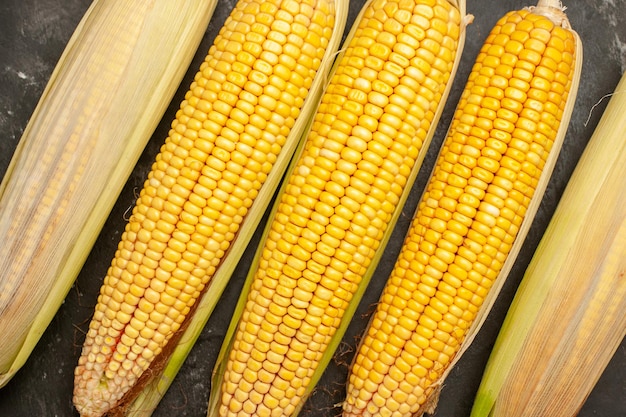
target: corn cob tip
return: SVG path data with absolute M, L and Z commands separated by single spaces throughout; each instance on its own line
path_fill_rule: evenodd
M 75 384 L 73 402 L 76 409 L 79 413 L 81 417 L 98 417 L 103 415 L 114 406 L 118 399 L 113 397 L 105 379 L 96 377 L 97 371 L 93 370 L 85 370 L 80 377 L 76 375 L 77 381 L 79 377 L 81 382 Z
M 532 13 L 541 15 L 551 20 L 555 25 L 560 26 L 564 28 L 571 29 L 571 26 L 567 17 L 565 13 L 566 8 L 560 0 L 539 0 L 536 6 L 532 6 L 528 8 Z

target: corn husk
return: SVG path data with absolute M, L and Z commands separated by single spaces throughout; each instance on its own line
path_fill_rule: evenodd
M 188 0 L 173 2 L 95 0 L 85 14 L 68 43 L 23 134 L 0 186 L 0 330 L 3 336 L 0 342 L 0 386 L 4 386 L 25 362 L 70 289 L 120 192 L 167 107 L 186 71 L 202 38 L 217 1 Z
M 527 270 L 503 324 L 485 371 L 472 412 L 471 417 L 492 416 L 575 416 L 626 334 L 626 173 L 626 77 L 624 74 L 565 190 L 564 194 Z

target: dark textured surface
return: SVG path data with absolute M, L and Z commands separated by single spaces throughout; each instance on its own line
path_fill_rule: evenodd
M 584 64 L 578 99 L 563 149 L 537 216 L 510 277 L 486 323 L 472 346 L 446 380 L 436 417 L 462 417 L 468 415 L 487 358 L 514 292 L 571 174 L 607 103 L 603 96 L 613 91 L 626 67 L 626 0 L 572 0 L 564 2 L 572 25 L 580 34 L 584 47 Z M 71 403 L 73 371 L 101 281 L 109 264 L 124 226 L 123 213 L 132 205 L 136 189 L 141 187 L 181 99 L 212 40 L 235 1 L 222 0 L 187 76 L 131 176 L 74 286 L 27 363 L 6 387 L 0 390 L 0 417 L 54 416 L 63 417 L 76 416 Z M 64 46 L 89 4 L 89 0 L 1 0 L 0 5 L 0 133 L 0 175 L 4 174 L 15 147 Z M 474 23 L 468 28 L 466 45 L 456 81 L 432 147 L 383 259 L 338 352 L 300 416 L 338 416 L 339 409 L 333 406 L 342 400 L 347 369 L 355 344 L 391 268 L 435 155 L 480 45 L 497 19 L 509 10 L 528 6 L 529 2 L 508 0 L 475 0 L 468 3 L 468 12 L 475 16 Z M 209 377 L 254 248 L 255 240 L 246 253 L 214 314 L 154 416 L 205 416 L 209 391 Z M 578 416 L 626 417 L 626 347 L 623 342 Z M 351 1 L 350 23 L 364 1 Z

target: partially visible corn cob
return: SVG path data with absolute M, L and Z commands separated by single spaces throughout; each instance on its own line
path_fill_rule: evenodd
M 329 45 L 336 29 L 343 30 L 343 23 L 337 21 L 334 1 L 330 0 L 241 0 L 237 4 L 218 35 L 178 111 L 167 139 L 146 181 L 103 284 L 75 374 L 74 404 L 83 416 L 100 416 L 116 407 L 124 408 L 153 374 L 148 369 L 165 348 L 170 354 L 196 302 L 236 242 L 244 246 L 266 207 L 266 197 L 273 193 L 308 121 L 307 113 L 317 105 L 319 92 L 307 100 L 311 87 L 320 88 L 326 74 L 322 62 L 336 52 Z M 212 296 L 219 297 L 219 285 Z M 250 217 L 253 206 L 257 211 Z
M 513 262 L 538 206 L 562 142 L 576 94 L 581 58 L 580 42 L 560 9 L 542 5 L 509 13 L 500 19 L 487 38 L 476 60 L 426 190 L 422 197 L 403 247 L 352 364 L 343 416 L 417 416 L 434 409 L 440 387 L 451 367 L 471 341 L 504 279 Z
M 318 111 L 308 137 L 278 197 L 217 362 L 208 412 L 209 416 L 291 416 L 297 414 L 334 352 L 376 265 L 420 166 L 445 102 L 463 45 L 464 5 L 441 0 L 394 1 L 374 0 L 366 3 L 357 18 Z
M 575 416 L 626 334 L 626 117 L 626 74 L 621 79 L 568 184 L 550 223 L 518 289 L 497 339 L 479 388 L 471 416 L 504 416 L 508 417 Z
M 203 36 L 215 6 L 215 1 L 189 0 L 178 5 L 162 2 L 156 5 L 144 0 L 124 1 L 96 0 L 86 12 L 65 49 L 26 128 L 0 186 L 0 349 L 0 386 L 4 385 L 25 362 L 73 283 L 116 199 L 178 86 Z

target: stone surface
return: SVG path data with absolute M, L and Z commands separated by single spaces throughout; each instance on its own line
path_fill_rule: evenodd
M 584 64 L 578 99 L 564 146 L 541 207 L 510 277 L 495 307 L 473 345 L 450 375 L 441 394 L 437 417 L 462 417 L 468 415 L 487 358 L 514 292 L 571 174 L 607 103 L 605 95 L 612 92 L 626 66 L 626 0 L 579 0 L 564 2 L 572 25 L 579 33 L 584 45 Z M 71 401 L 74 368 L 102 279 L 113 255 L 124 224 L 123 214 L 133 203 L 136 190 L 140 188 L 193 75 L 234 2 L 222 0 L 217 10 L 191 67 L 177 94 L 132 174 L 74 286 L 27 363 L 8 385 L 0 391 L 0 417 L 55 416 L 62 417 L 77 416 Z M 86 0 L 3 0 L 0 6 L 0 132 L 0 176 L 4 173 L 25 126 L 66 43 L 90 2 Z M 431 149 L 389 246 L 338 352 L 300 416 L 306 417 L 336 416 L 341 412 L 335 405 L 343 399 L 347 365 L 352 358 L 354 347 L 391 268 L 435 155 L 478 50 L 495 21 L 509 10 L 532 4 L 521 0 L 499 1 L 474 0 L 468 2 L 468 12 L 475 16 L 474 22 L 467 30 L 467 40 L 459 72 Z M 205 416 L 211 372 L 255 246 L 256 239 L 247 251 L 207 326 L 154 416 Z M 622 344 L 580 413 L 580 417 L 616 417 L 626 415 L 625 393 L 626 345 Z M 352 0 L 350 23 L 354 18 L 364 0 Z

